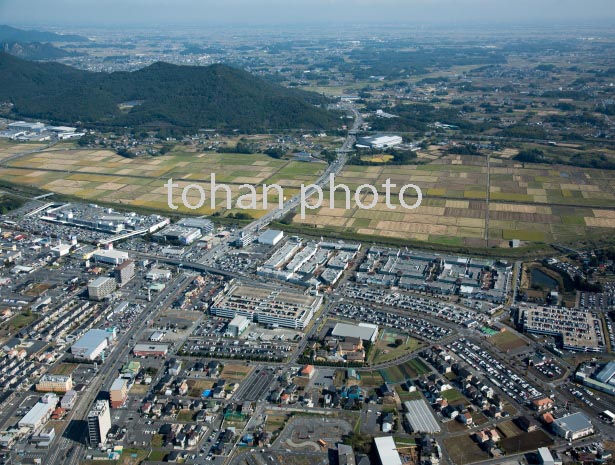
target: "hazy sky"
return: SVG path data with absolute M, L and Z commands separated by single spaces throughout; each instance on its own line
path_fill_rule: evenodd
M 615 0 L 0 0 L 0 24 L 41 24 L 104 25 L 168 23 L 172 24 L 237 23 L 274 24 L 334 22 L 383 22 L 416 24 L 425 23 L 483 22 L 548 23 L 564 22 L 615 21 Z

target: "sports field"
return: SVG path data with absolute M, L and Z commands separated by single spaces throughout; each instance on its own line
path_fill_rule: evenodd
M 380 200 L 371 210 L 360 210 L 352 198 L 350 211 L 344 208 L 345 194 L 340 190 L 335 194 L 334 203 L 335 208 L 331 208 L 327 190 L 322 208 L 308 212 L 305 220 L 296 215 L 294 221 L 313 228 L 352 231 L 362 235 L 408 239 L 451 245 L 485 247 L 485 233 L 487 170 L 485 157 L 449 155 L 424 165 L 390 166 L 347 166 L 336 181 L 348 185 L 353 194 L 361 184 L 368 183 L 378 187 Z M 594 235 L 612 234 L 615 229 L 615 172 L 562 166 L 521 164 L 504 158 L 492 158 L 489 212 L 489 246 L 508 247 L 511 239 L 532 242 L 563 242 Z M 423 191 L 423 201 L 420 207 L 414 210 L 401 209 L 398 198 L 399 187 L 405 184 L 416 184 Z M 398 187 L 391 189 L 391 203 L 396 209 L 388 209 L 384 199 L 385 189 L 381 186 L 388 179 Z M 362 195 L 363 204 L 369 204 L 373 197 L 369 192 Z M 410 204 L 415 201 L 408 196 L 406 203 Z
M 53 148 L 11 161 L 6 167 L 0 168 L 0 179 L 27 185 L 92 201 L 101 200 L 168 211 L 168 190 L 163 186 L 170 178 L 179 185 L 175 188 L 174 203 L 180 206 L 179 211 L 207 214 L 213 213 L 209 197 L 202 208 L 194 211 L 183 208 L 181 198 L 182 188 L 191 183 L 200 185 L 206 193 L 210 192 L 211 174 L 215 174 L 216 184 L 227 184 L 231 189 L 232 207 L 238 197 L 250 191 L 238 188 L 244 183 L 256 187 L 258 210 L 246 211 L 256 218 L 262 214 L 262 184 L 276 183 L 284 188 L 284 196 L 289 198 L 298 193 L 301 183 L 310 184 L 326 167 L 324 163 L 308 163 L 274 159 L 265 155 L 255 154 L 249 155 L 229 153 L 172 151 L 168 155 L 133 159 L 122 157 L 109 150 L 70 150 Z M 271 190 L 268 197 L 268 210 L 278 205 L 277 191 Z M 220 190 L 216 197 L 216 210 L 226 204 L 226 194 Z M 5 151 L 8 156 L 18 150 L 12 146 L 0 147 L 0 158 Z M 187 200 L 194 205 L 198 200 L 197 190 L 191 190 Z M 22 151 L 30 146 L 19 145 Z

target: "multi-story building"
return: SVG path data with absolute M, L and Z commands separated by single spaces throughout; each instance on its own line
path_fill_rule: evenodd
M 310 295 L 279 289 L 271 289 L 240 284 L 234 284 L 229 291 L 218 296 L 211 307 L 211 312 L 218 316 L 230 318 L 240 315 L 264 325 L 288 327 L 296 329 L 303 329 L 307 326 L 322 302 L 322 295 Z
M 134 261 L 129 259 L 130 260 L 126 260 L 117 266 L 115 270 L 115 277 L 117 282 L 120 287 L 122 287 L 135 277 L 135 265 Z
M 100 277 L 91 282 L 88 286 L 88 295 L 91 300 L 102 300 L 116 289 L 116 282 L 113 278 L 107 277 Z
M 72 375 L 62 375 L 46 374 L 41 377 L 39 381 L 35 386 L 36 391 L 43 392 L 52 392 L 65 393 L 71 390 L 73 386 Z
M 110 399 L 112 408 L 118 408 L 122 406 L 125 402 L 128 396 L 128 390 L 129 380 L 123 377 L 119 377 L 115 379 L 110 389 Z
M 111 427 L 110 407 L 107 400 L 98 400 L 94 405 L 88 414 L 87 418 L 88 428 L 88 435 L 90 446 L 97 447 L 100 445 L 104 445 L 107 439 L 107 434 Z

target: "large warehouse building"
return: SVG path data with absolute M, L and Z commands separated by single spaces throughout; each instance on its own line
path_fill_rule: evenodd
M 239 283 L 232 286 L 228 292 L 219 294 L 211 308 L 211 312 L 220 317 L 233 318 L 238 315 L 244 316 L 252 321 L 265 325 L 287 327 L 295 329 L 303 329 L 307 326 L 322 302 L 322 295 L 307 295 L 278 288 L 274 289 L 244 285 Z
M 97 329 L 91 329 L 85 333 L 82 337 L 71 346 L 71 353 L 77 358 L 82 358 L 88 360 L 95 360 L 103 351 L 103 350 L 109 346 L 109 342 L 114 339 L 114 334 L 105 330 Z
M 49 420 L 58 403 L 59 399 L 55 394 L 48 393 L 39 400 L 26 414 L 18 423 L 18 427 L 24 427 L 36 432 Z
M 356 337 L 366 341 L 375 342 L 378 335 L 378 326 L 376 325 L 365 323 L 360 323 L 357 325 L 346 323 L 337 323 L 330 334 L 335 337 Z
M 372 148 L 381 149 L 388 148 L 402 144 L 403 140 L 401 136 L 392 136 L 380 135 L 378 136 L 374 136 L 362 137 L 358 139 L 356 146 L 359 148 Z
M 382 465 L 402 465 L 402 461 L 400 456 L 397 450 L 397 447 L 392 436 L 385 436 L 381 437 L 374 438 L 374 442 L 376 447 L 378 456 Z

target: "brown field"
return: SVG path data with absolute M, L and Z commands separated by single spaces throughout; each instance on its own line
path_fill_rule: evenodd
M 223 369 L 219 377 L 229 381 L 241 381 L 245 379 L 253 369 L 253 367 L 242 365 L 235 365 L 225 364 Z
M 496 346 L 501 350 L 505 352 L 511 350 L 512 350 L 527 346 L 526 342 L 515 334 L 510 331 L 504 331 L 489 338 L 489 342 L 490 342 Z

